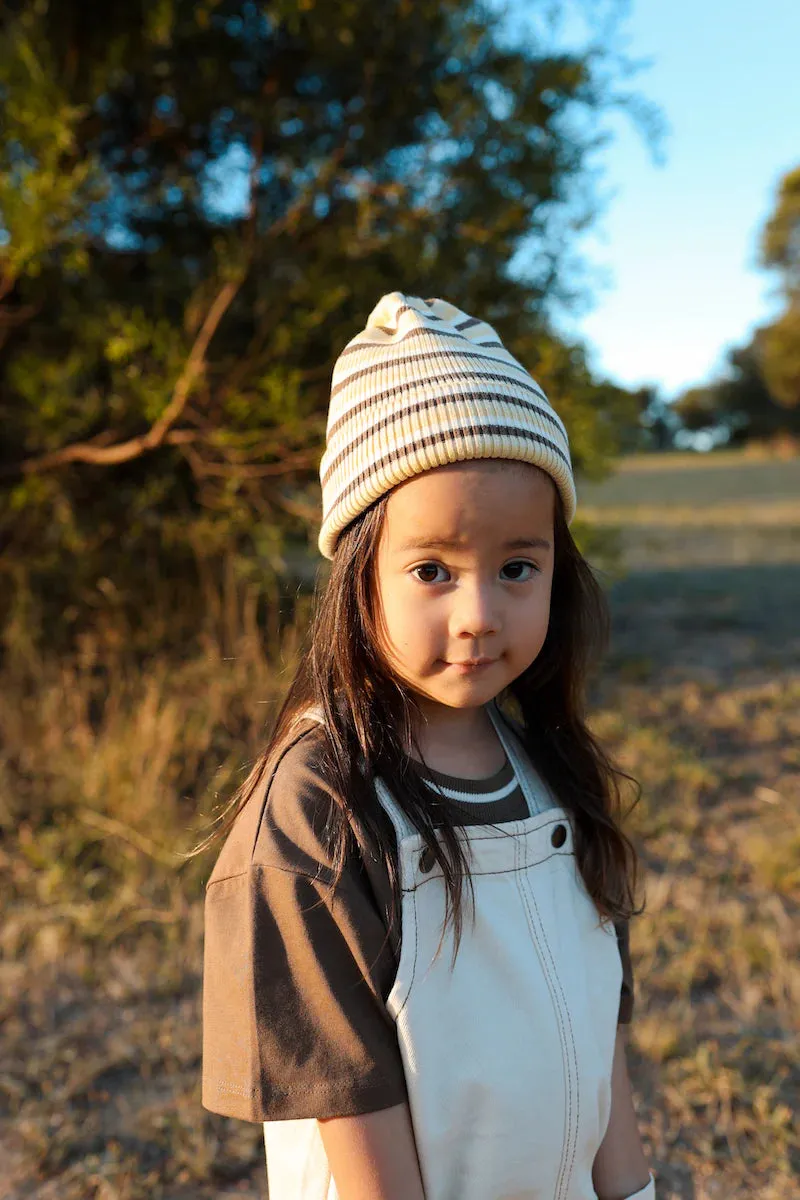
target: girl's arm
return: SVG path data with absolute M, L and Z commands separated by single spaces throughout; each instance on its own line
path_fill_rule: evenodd
M 403 1103 L 392 1107 L 363 1115 L 322 1119 L 318 1120 L 321 1137 L 340 1200 L 425 1200 L 408 1103 Z
M 617 1025 L 611 1088 L 611 1109 L 607 1131 L 595 1157 L 592 1175 L 593 1184 L 599 1200 L 625 1200 L 642 1193 L 644 1200 L 651 1194 L 655 1196 L 654 1190 L 643 1191 L 650 1183 L 650 1174 L 639 1133 L 626 1061 L 627 1025 Z

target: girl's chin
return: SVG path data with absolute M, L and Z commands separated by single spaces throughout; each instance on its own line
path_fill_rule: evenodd
M 453 686 L 432 691 L 414 690 L 423 707 L 427 704 L 435 704 L 449 709 L 472 708 L 487 703 L 503 690 L 485 676 L 482 680 L 478 677 L 472 678 L 468 676 L 458 679 Z

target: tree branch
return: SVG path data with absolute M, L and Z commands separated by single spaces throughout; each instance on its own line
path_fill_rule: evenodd
M 242 271 L 237 277 L 224 284 L 207 313 L 175 386 L 169 403 L 159 418 L 147 432 L 111 445 L 106 444 L 109 433 L 24 460 L 20 463 L 0 467 L 0 477 L 21 474 L 26 476 L 58 468 L 75 461 L 107 466 L 129 461 L 158 446 L 196 440 L 195 433 L 170 430 L 183 412 L 193 384 L 204 368 L 207 348 L 222 318 L 242 285 L 246 272 Z M 285 232 L 295 233 L 305 209 L 309 211 L 320 183 L 325 183 L 338 169 L 351 141 L 349 127 L 344 140 L 331 154 L 314 179 L 303 189 L 280 219 L 265 232 L 272 239 Z M 250 185 L 250 201 L 245 239 L 248 255 L 252 255 L 256 236 L 256 188 L 262 153 L 262 131 L 258 129 L 254 132 Z M 282 474 L 307 463 L 294 456 L 295 468 L 279 463 L 246 468 L 253 475 Z M 14 284 L 12 279 L 6 285 L 6 291 Z M 4 295 L 0 285 L 0 298 Z
M 211 476 L 250 479 L 280 476 L 299 470 L 309 469 L 316 466 L 319 458 L 319 452 L 317 448 L 297 451 L 293 454 L 284 454 L 280 461 L 267 464 L 240 464 L 228 462 L 212 462 L 201 458 L 194 450 L 191 454 L 191 463 L 198 476 Z
M 171 400 L 159 418 L 146 433 L 112 445 L 100 445 L 99 441 L 108 437 L 107 433 L 99 435 L 99 438 L 73 444 L 54 451 L 25 460 L 15 468 L 3 468 L 2 474 L 17 473 L 28 475 L 56 468 L 71 462 L 85 462 L 100 465 L 112 465 L 130 460 L 165 443 L 176 444 L 196 439 L 197 435 L 191 431 L 172 431 L 171 427 L 179 418 L 186 404 L 192 385 L 204 367 L 207 348 L 222 318 L 241 286 L 244 277 L 241 273 L 237 278 L 227 281 L 218 293 L 205 318 L 174 388 Z

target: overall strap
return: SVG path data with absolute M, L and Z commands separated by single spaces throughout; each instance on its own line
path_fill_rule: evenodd
M 537 815 L 556 803 L 530 764 L 521 757 L 495 701 L 490 701 L 487 706 L 490 717 L 522 790 L 529 812 L 529 816 Z M 542 803 L 538 795 L 541 790 L 547 796 L 551 803 Z
M 403 838 L 418 834 L 418 830 L 412 824 L 400 808 L 389 789 L 380 777 L 375 777 L 375 789 L 380 802 L 389 815 L 393 823 L 397 837 L 398 845 Z

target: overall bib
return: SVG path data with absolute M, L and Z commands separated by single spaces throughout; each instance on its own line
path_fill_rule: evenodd
M 469 887 L 465 880 L 463 934 L 452 973 L 452 925 L 434 959 L 444 919 L 445 897 L 441 868 L 428 862 L 423 841 L 379 780 L 376 792 L 396 827 L 402 884 L 402 934 L 398 972 L 386 1004 L 395 1021 L 426 1200 L 596 1200 L 590 1172 L 610 1116 L 611 1078 L 622 970 L 613 922 L 602 922 L 577 870 L 570 817 L 534 779 L 491 703 L 489 713 L 527 800 L 529 817 L 499 825 L 459 826 L 457 835 L 472 848 L 470 866 L 475 896 L 474 925 Z M 315 1119 L 264 1122 L 269 1200 L 339 1200 Z

